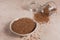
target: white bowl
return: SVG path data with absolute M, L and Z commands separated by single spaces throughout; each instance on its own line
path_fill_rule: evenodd
M 22 34 L 16 33 L 16 32 L 12 30 L 12 26 L 11 26 L 13 22 L 17 21 L 18 20 L 22 18 L 17 18 L 13 20 L 12 20 L 10 24 L 10 31 L 15 34 L 19 36 L 26 36 L 32 34 L 35 30 L 37 26 L 37 23 L 33 20 L 36 24 L 36 25 L 35 29 L 31 32 L 27 34 Z

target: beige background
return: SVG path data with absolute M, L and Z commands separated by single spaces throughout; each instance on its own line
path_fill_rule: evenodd
M 33 37 L 35 36 L 36 38 L 37 39 L 33 38 L 32 38 L 28 37 L 30 36 L 22 38 L 18 37 L 13 34 L 10 33 L 8 29 L 9 25 L 9 24 L 13 19 L 21 17 L 26 17 L 33 18 L 33 15 L 31 11 L 23 10 L 22 7 L 23 3 L 26 4 L 32 1 L 30 0 L 31 1 L 27 0 L 0 0 L 0 40 L 28 40 L 26 39 L 32 40 L 30 39 L 35 40 L 40 40 L 40 39 L 37 38 L 41 38 L 41 40 L 55 40 L 60 40 L 60 1 L 58 0 L 52 0 L 56 3 L 57 7 L 57 10 L 58 8 L 57 13 L 58 14 L 52 14 L 54 15 L 50 16 L 50 20 L 48 24 L 39 25 L 34 35 L 34 33 L 33 32 Z M 40 0 L 40 4 L 42 5 L 46 3 L 48 1 L 52 1 L 50 0 Z M 42 28 L 41 32 L 42 31 L 41 33 L 39 28 L 38 30 L 38 28 L 42 27 Z M 39 2 L 38 0 L 37 2 Z M 36 1 L 37 0 L 35 0 L 35 1 Z M 39 35 L 36 35 L 37 34 Z

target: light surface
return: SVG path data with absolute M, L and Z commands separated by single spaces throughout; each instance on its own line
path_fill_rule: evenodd
M 25 10 L 22 9 L 23 3 L 24 0 L 0 0 L 0 40 L 27 40 L 27 39 L 30 39 L 29 35 L 28 37 L 25 37 L 25 39 L 23 38 L 18 37 L 13 34 L 9 30 L 8 27 L 9 27 L 9 24 L 12 20 L 16 18 L 20 18 L 20 17 L 28 17 L 33 19 L 33 15 L 32 12 Z M 34 35 L 34 33 L 33 33 L 33 36 L 36 36 L 37 40 L 39 40 L 38 37 L 40 37 L 41 38 L 41 40 L 60 40 L 60 0 L 53 0 L 56 4 L 57 5 L 57 8 L 58 10 L 57 10 L 57 14 L 55 14 L 50 17 L 50 21 L 49 22 L 50 24 L 44 24 L 44 25 L 40 25 L 38 26 L 35 35 Z M 45 1 L 41 0 L 41 5 L 42 5 L 47 2 L 45 2 L 50 0 L 44 0 Z M 41 30 L 42 32 L 41 33 L 39 28 L 42 27 L 42 30 Z M 34 38 L 31 39 L 35 40 Z M 39 34 L 39 35 L 36 35 L 36 34 Z M 26 2 L 24 2 L 25 4 Z M 41 35 L 41 36 L 38 36 Z M 28 2 L 28 1 L 27 2 Z M 44 2 L 44 3 L 43 3 Z M 43 4 L 42 3 L 43 3 Z

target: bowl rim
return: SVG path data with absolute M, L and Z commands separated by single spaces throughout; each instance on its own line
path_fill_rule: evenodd
M 10 27 L 9 28 L 11 32 L 17 35 L 23 36 L 31 34 L 36 30 L 37 25 L 36 21 L 32 19 L 35 23 L 36 24 L 35 28 L 32 32 L 25 34 L 20 34 L 12 30 L 12 26 L 11 26 L 13 23 L 14 22 L 22 18 L 16 18 L 14 19 L 10 22 Z M 30 17 L 29 19 L 31 19 Z M 23 16 L 23 18 L 24 18 L 24 17 Z

